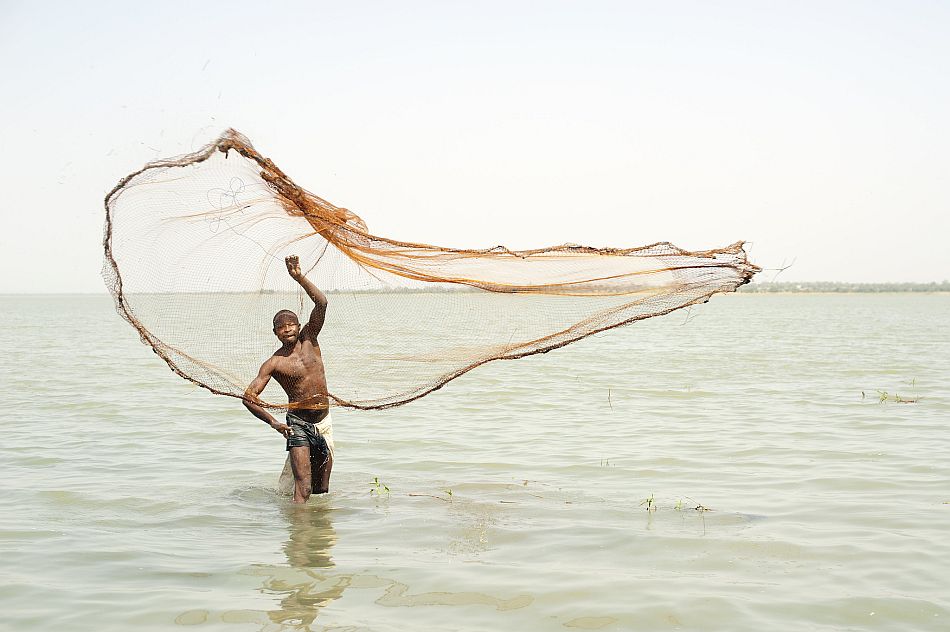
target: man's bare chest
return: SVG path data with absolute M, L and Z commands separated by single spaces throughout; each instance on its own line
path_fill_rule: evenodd
M 274 370 L 275 378 L 298 378 L 313 374 L 322 374 L 324 370 L 322 359 L 319 348 L 308 344 L 303 346 L 287 356 L 278 357 Z

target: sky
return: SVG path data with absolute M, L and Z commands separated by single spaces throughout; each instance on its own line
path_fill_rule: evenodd
M 301 186 L 360 215 L 376 235 L 445 246 L 530 248 L 566 243 L 623 248 L 665 240 L 691 250 L 716 248 L 744 239 L 763 281 L 926 282 L 950 279 L 948 155 L 950 144 L 950 2 L 811 2 L 277 2 L 45 3 L 0 1 L 0 279 L 0 292 L 101 292 L 103 198 L 120 178 L 152 160 L 196 150 L 228 127 L 236 127 Z

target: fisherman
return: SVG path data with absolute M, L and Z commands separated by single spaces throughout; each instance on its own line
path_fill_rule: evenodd
M 302 328 L 296 314 L 289 310 L 279 310 L 273 318 L 273 331 L 282 345 L 262 364 L 257 376 L 246 389 L 243 401 L 249 411 L 284 436 L 294 480 L 293 503 L 306 503 L 312 493 L 319 494 L 328 492 L 330 474 L 333 463 L 333 440 L 325 373 L 318 337 L 325 320 L 327 298 L 315 285 L 302 274 L 297 255 L 290 255 L 285 260 L 289 275 L 302 287 L 315 304 L 308 321 Z M 278 421 L 261 404 L 260 396 L 272 376 L 288 395 L 289 407 L 284 424 Z

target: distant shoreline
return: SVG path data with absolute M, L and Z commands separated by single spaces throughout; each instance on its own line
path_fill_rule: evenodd
M 912 292 L 919 293 L 950 292 L 950 281 L 945 280 L 939 283 L 935 282 L 925 283 L 852 283 L 830 282 L 774 282 L 750 283 L 738 289 L 739 293 L 901 293 Z
M 770 293 L 792 294 L 863 293 L 950 293 L 950 280 L 941 282 L 919 283 L 867 283 L 817 282 L 754 282 L 741 287 L 736 291 L 743 294 Z M 402 288 L 383 292 L 372 290 L 327 290 L 328 294 L 344 293 L 349 294 L 370 294 L 379 293 L 412 294 L 481 292 L 471 288 L 461 288 L 453 290 L 414 288 Z M 46 292 L 12 293 L 0 292 L 0 297 L 33 296 L 62 296 L 111 297 L 107 291 L 99 292 Z M 244 295 L 257 294 L 278 294 L 266 289 L 264 292 L 224 292 L 220 294 Z M 296 293 L 286 292 L 290 296 Z

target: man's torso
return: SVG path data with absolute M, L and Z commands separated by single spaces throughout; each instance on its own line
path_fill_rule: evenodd
M 304 408 L 325 409 L 328 403 L 325 370 L 319 345 L 306 339 L 298 342 L 290 354 L 284 355 L 279 351 L 273 355 L 274 367 L 272 374 L 287 394 L 289 403 L 304 403 Z

